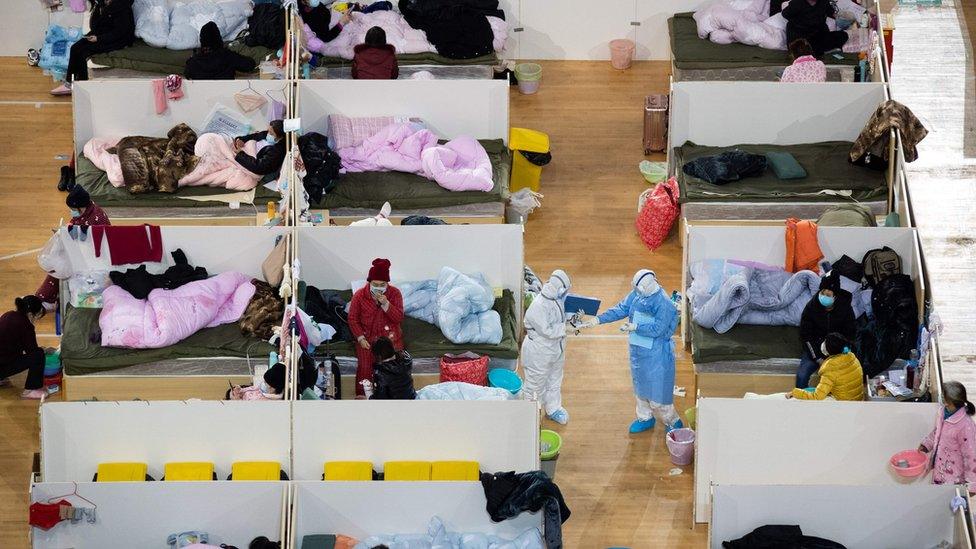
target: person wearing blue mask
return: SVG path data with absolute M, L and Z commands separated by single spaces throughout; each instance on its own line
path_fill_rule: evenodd
M 268 130 L 247 135 L 234 139 L 234 145 L 236 152 L 235 161 L 245 169 L 257 175 L 263 176 L 276 173 L 280 170 L 285 158 L 285 147 L 283 121 L 279 119 L 270 122 Z M 256 156 L 252 156 L 242 149 L 247 141 L 259 141 Z
M 802 313 L 800 323 L 801 355 L 795 383 L 796 388 L 804 389 L 809 386 L 811 376 L 818 371 L 820 365 L 826 357 L 822 351 L 822 346 L 829 333 L 837 333 L 851 341 L 855 339 L 856 331 L 855 318 L 851 301 L 852 295 L 840 287 L 839 276 L 829 273 L 821 280 L 819 291 L 806 305 Z
M 563 270 L 555 270 L 539 294 L 535 297 L 525 313 L 524 320 L 526 336 L 523 341 L 520 354 L 525 378 L 522 393 L 525 398 L 539 401 L 544 409 L 548 418 L 559 424 L 564 425 L 568 423 L 569 416 L 562 404 L 561 387 L 563 379 L 565 359 L 566 328 L 565 301 L 571 285 L 569 277 Z
M 620 331 L 628 333 L 632 381 L 637 404 L 636 411 L 637 419 L 631 423 L 629 431 L 633 434 L 653 429 L 658 418 L 664 424 L 666 433 L 683 426 L 673 404 L 673 397 L 675 374 L 675 355 L 672 337 L 679 322 L 678 310 L 659 284 L 653 271 L 642 269 L 635 274 L 632 281 L 633 290 L 615 306 L 580 326 L 585 328 L 627 319 Z

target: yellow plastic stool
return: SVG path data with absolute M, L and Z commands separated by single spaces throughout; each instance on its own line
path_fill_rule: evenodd
M 124 462 L 116 463 L 102 463 L 98 465 L 96 482 L 121 482 L 146 481 L 147 467 L 146 463 Z
M 324 480 L 331 481 L 371 481 L 373 478 L 372 463 L 360 461 L 336 461 L 324 463 Z
M 524 128 L 518 128 L 512 127 L 510 131 L 509 147 L 512 151 L 513 161 L 510 179 L 510 191 L 515 192 L 524 188 L 529 188 L 534 191 L 539 191 L 542 171 L 543 167 L 533 164 L 517 151 L 524 151 L 538 153 L 545 153 L 550 152 L 550 140 L 547 134 L 537 131 Z
M 214 480 L 214 467 L 213 463 L 205 462 L 177 462 L 173 463 L 167 463 L 164 468 L 164 477 L 166 481 L 210 481 Z
M 384 464 L 384 479 L 388 481 L 427 481 L 431 480 L 431 463 L 424 461 L 391 461 Z
M 281 466 L 279 462 L 272 462 L 236 462 L 232 464 L 231 476 L 231 480 L 236 481 L 276 481 L 281 480 Z
M 436 481 L 478 481 L 480 473 L 479 467 L 479 463 L 474 461 L 439 461 L 431 463 L 431 480 Z

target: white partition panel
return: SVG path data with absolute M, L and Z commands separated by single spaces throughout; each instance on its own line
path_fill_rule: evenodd
M 689 264 L 708 259 L 735 259 L 761 262 L 772 265 L 784 265 L 786 255 L 785 226 L 690 226 L 688 230 L 687 249 L 687 259 Z M 845 254 L 859 262 L 867 251 L 885 246 L 892 248 L 901 257 L 903 272 L 914 278 L 919 273 L 915 229 L 907 227 L 819 227 L 817 232 L 819 245 L 827 261 L 835 261 Z
M 320 288 L 347 289 L 353 280 L 364 280 L 373 260 L 379 256 L 391 260 L 391 278 L 395 281 L 414 281 L 436 279 L 445 265 L 467 273 L 483 273 L 491 285 L 512 290 L 520 299 L 523 276 L 524 255 L 522 226 L 511 224 L 488 225 L 408 226 L 384 227 L 299 227 L 298 232 L 302 279 Z
M 866 83 L 855 85 L 845 83 L 715 82 L 679 82 L 672 84 L 669 140 L 671 148 L 680 146 L 687 141 L 706 146 L 726 146 L 738 144 L 770 144 L 785 145 L 838 140 L 854 141 L 874 111 L 885 98 L 884 83 Z
M 294 518 L 292 526 L 295 546 L 299 548 L 304 535 L 340 533 L 360 539 L 375 535 L 394 534 L 425 534 L 429 521 L 435 515 L 441 518 L 449 532 L 482 533 L 512 539 L 532 528 L 542 529 L 542 513 L 524 513 L 514 518 L 498 523 L 492 522 L 486 510 L 486 499 L 480 482 L 368 482 L 296 482 Z
M 719 485 L 713 487 L 710 532 L 710 548 L 722 549 L 722 542 L 740 538 L 760 526 L 774 524 L 799 524 L 804 534 L 828 539 L 849 547 L 864 549 L 911 549 L 936 547 L 942 540 L 953 541 L 959 516 L 952 512 L 949 503 L 956 496 L 957 487 L 949 485 L 918 484 L 905 486 L 793 486 L 751 486 Z
M 915 448 L 933 427 L 940 406 L 934 403 L 860 402 L 731 399 L 703 398 L 698 401 L 698 424 L 695 475 L 695 514 L 697 522 L 707 522 L 709 515 L 709 492 L 711 484 L 760 485 L 794 484 L 799 485 L 891 485 L 903 482 L 888 466 L 888 459 L 898 451 Z
M 404 80 L 385 81 L 367 80 L 306 80 L 298 82 L 301 96 L 299 111 L 303 132 L 327 133 L 329 114 L 337 114 L 354 117 L 388 116 L 415 117 L 424 120 L 432 131 L 444 138 L 466 135 L 481 139 L 502 139 L 507 143 L 509 130 L 509 86 L 506 81 L 492 80 Z
M 482 471 L 529 471 L 539 468 L 539 416 L 536 402 L 518 401 L 298 401 L 293 403 L 294 439 L 294 480 L 318 480 L 322 478 L 324 463 L 328 461 L 369 461 L 381 472 L 385 461 L 419 460 L 424 461 L 458 460 L 478 461 Z
M 250 402 L 232 401 L 190 401 L 72 402 L 48 403 L 41 407 L 41 473 L 45 482 L 91 481 L 99 463 L 114 462 L 146 462 L 150 476 L 161 479 L 165 463 L 192 461 L 213 462 L 219 479 L 226 478 L 234 461 L 278 461 L 290 477 L 290 424 L 289 403 L 281 401 Z
M 74 123 L 74 139 L 76 152 L 80 152 L 87 141 L 93 137 L 118 139 L 127 136 L 139 135 L 163 137 L 175 125 L 184 122 L 199 133 L 203 129 L 205 120 L 215 105 L 219 104 L 236 111 L 238 115 L 249 120 L 253 131 L 267 129 L 271 98 L 284 103 L 283 90 L 285 85 L 282 81 L 262 80 L 197 81 L 183 80 L 184 98 L 168 101 L 168 108 L 161 116 L 155 113 L 152 84 L 148 79 L 107 79 L 79 82 L 74 86 L 72 96 Z M 233 98 L 236 93 L 246 91 L 249 87 L 270 100 L 264 106 L 249 113 L 243 113 Z
M 255 278 L 263 279 L 261 265 L 275 245 L 277 237 L 285 234 L 289 231 L 282 227 L 228 227 L 161 226 L 160 231 L 164 250 L 161 263 L 147 263 L 147 271 L 154 273 L 161 273 L 174 264 L 170 253 L 180 248 L 184 251 L 190 264 L 206 268 L 211 275 L 229 271 L 236 271 Z M 69 260 L 76 272 L 95 270 L 124 270 L 125 266 L 115 266 L 111 264 L 108 244 L 103 237 L 100 256 L 96 257 L 91 228 L 86 241 L 74 240 L 69 236 L 66 228 L 61 228 L 57 236 L 62 239 Z
M 281 539 L 283 503 L 288 484 L 283 482 L 146 482 L 94 483 L 46 482 L 34 484 L 31 490 L 31 502 L 43 502 L 75 492 L 97 506 L 95 523 L 62 521 L 49 530 L 31 528 L 34 549 L 101 549 L 111 547 L 168 547 L 166 542 L 169 535 L 193 530 L 207 532 L 212 545 L 226 544 L 246 548 L 253 538 L 263 535 L 273 540 Z M 92 507 L 88 502 L 75 496 L 65 498 L 76 507 Z

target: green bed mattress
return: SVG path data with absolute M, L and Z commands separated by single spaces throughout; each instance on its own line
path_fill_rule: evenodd
M 329 209 L 348 208 L 380 209 L 387 200 L 394 210 L 445 207 L 462 205 L 501 202 L 507 198 L 510 171 L 512 159 L 509 150 L 501 140 L 480 140 L 485 148 L 493 167 L 494 188 L 490 191 L 450 191 L 421 176 L 400 172 L 375 172 L 349 173 L 341 175 L 334 189 L 324 196 L 316 207 Z
M 138 38 L 132 46 L 111 52 L 94 55 L 91 59 L 96 64 L 116 69 L 123 69 L 162 74 L 183 74 L 186 61 L 192 54 L 194 50 L 175 50 L 150 46 Z M 228 49 L 251 58 L 257 63 L 261 63 L 273 50 L 263 47 L 248 47 L 240 40 L 236 40 L 227 44 Z
M 98 329 L 98 321 L 101 309 L 77 308 L 68 307 L 63 320 L 63 335 L 61 339 L 61 358 L 67 375 L 83 375 L 157 361 L 186 358 L 237 357 L 252 357 L 265 359 L 274 348 L 265 341 L 244 336 L 237 323 L 227 324 L 201 330 L 188 338 L 174 345 L 158 349 L 130 349 L 102 347 L 99 343 L 92 343 L 89 339 L 91 334 Z
M 759 202 L 832 202 L 845 201 L 845 197 L 832 194 L 814 194 L 824 190 L 851 190 L 852 194 L 850 198 L 862 202 L 887 198 L 888 190 L 884 172 L 851 164 L 847 159 L 852 142 L 833 141 L 825 142 L 782 146 L 778 145 L 736 145 L 725 147 L 707 147 L 688 142 L 674 149 L 674 166 L 680 188 L 680 203 L 713 201 L 718 202 L 740 201 Z M 808 174 L 805 179 L 779 180 L 769 167 L 762 176 L 745 178 L 722 185 L 715 185 L 685 174 L 681 169 L 684 164 L 696 158 L 720 154 L 735 149 L 757 154 L 775 151 L 791 153 Z
M 690 325 L 692 344 L 692 357 L 695 364 L 723 362 L 756 361 L 774 359 L 798 359 L 801 351 L 799 328 L 792 326 L 772 326 L 736 325 L 729 331 L 720 335 L 712 329 L 704 328 L 692 321 Z
M 499 61 L 496 53 L 469 59 L 451 59 L 432 52 L 426 53 L 404 54 L 396 55 L 398 65 L 452 65 L 456 66 L 475 65 L 496 65 Z M 352 60 L 336 57 L 320 57 L 317 66 L 324 67 L 336 67 L 340 66 L 351 65 Z
M 730 44 L 717 44 L 706 39 L 699 39 L 696 22 L 691 11 L 676 14 L 668 20 L 672 56 L 675 68 L 690 70 L 713 69 L 731 69 L 762 66 L 786 67 L 793 62 L 786 51 L 768 49 L 736 43 Z M 838 59 L 832 54 L 828 54 L 823 61 L 829 65 L 858 65 L 858 54 L 840 54 L 842 58 Z
M 99 169 L 83 155 L 78 155 L 76 163 L 76 182 L 88 191 L 94 202 L 103 207 L 175 207 L 192 208 L 210 206 L 226 206 L 225 202 L 188 200 L 178 197 L 207 196 L 234 193 L 238 192 L 216 187 L 183 187 L 175 193 L 156 193 L 132 194 L 124 188 L 117 188 L 110 183 L 106 172 Z M 262 204 L 269 200 L 279 200 L 279 195 L 263 186 L 264 180 L 255 190 L 255 203 Z
M 401 325 L 406 350 L 415 358 L 437 358 L 449 353 L 458 354 L 468 351 L 501 359 L 517 359 L 519 354 L 518 329 L 514 298 L 511 291 L 504 290 L 502 297 L 495 300 L 494 309 L 500 314 L 503 333 L 502 341 L 498 345 L 480 344 L 455 344 L 447 340 L 438 327 L 418 319 L 406 317 Z M 325 343 L 317 348 L 317 354 L 333 354 L 339 356 L 355 356 L 354 346 L 352 342 Z M 348 302 L 353 294 L 350 290 L 340 292 L 341 297 Z

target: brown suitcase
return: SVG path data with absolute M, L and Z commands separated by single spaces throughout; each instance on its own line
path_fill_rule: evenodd
M 669 98 L 665 93 L 645 96 L 644 111 L 643 142 L 644 154 L 648 155 L 652 153 L 665 151 L 667 144 Z

